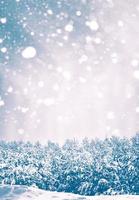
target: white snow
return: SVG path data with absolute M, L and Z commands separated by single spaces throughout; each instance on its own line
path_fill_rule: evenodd
M 29 108 L 27 107 L 22 107 L 21 110 L 22 113 L 24 113 L 28 112 Z
M 53 98 L 47 98 L 42 102 L 47 106 L 51 106 L 55 104 L 55 99 Z
M 30 46 L 26 47 L 22 52 L 23 59 L 24 58 L 29 59 L 35 57 L 36 55 L 36 49 L 34 47 Z
M 81 16 L 82 12 L 81 14 L 81 11 L 76 11 L 76 15 L 79 16 Z
M 82 83 L 86 83 L 87 79 L 86 81 L 86 78 L 82 77 L 79 77 L 79 81 Z
M 62 32 L 63 31 L 59 28 L 56 30 L 58 34 L 61 34 Z
M 64 71 L 63 74 L 64 79 L 68 81 L 70 81 L 71 77 L 71 73 L 68 71 Z
M 7 21 L 6 17 L 2 18 L 0 18 L 0 22 L 3 24 L 5 24 Z
M 115 118 L 115 114 L 111 111 L 107 113 L 107 118 L 110 119 L 114 119 Z
M 101 43 L 101 39 L 97 37 L 97 38 L 94 39 L 94 41 L 96 44 L 100 44 Z
M 118 57 L 117 53 L 112 53 L 111 55 L 112 63 L 115 64 L 118 62 Z
M 39 81 L 38 84 L 38 86 L 42 88 L 43 86 L 44 88 L 44 82 L 43 81 Z
M 137 5 L 131 1 L 115 1 L 117 0 L 91 1 L 84 0 L 78 1 L 42 1 L 38 1 L 34 4 L 28 3 L 26 9 L 22 10 L 26 3 L 24 0 L 14 0 L 8 5 L 5 0 L 1 0 L 2 9 L 8 9 L 10 12 L 3 12 L 0 18 L 0 27 L 2 31 L 0 38 L 0 53 L 2 57 L 2 66 L 1 64 L 2 78 L 3 98 L 5 101 L 5 106 L 1 105 L 0 109 L 5 117 L 1 117 L 3 125 L 3 130 L 7 132 L 6 138 L 10 138 L 11 128 L 17 132 L 22 116 L 24 116 L 24 130 L 28 129 L 30 133 L 30 140 L 34 140 L 38 139 L 43 140 L 43 137 L 49 125 L 49 129 L 50 135 L 46 135 L 47 139 L 51 136 L 51 132 L 55 131 L 55 140 L 64 140 L 68 137 L 79 137 L 73 133 L 81 132 L 85 137 L 96 136 L 96 131 L 102 138 L 106 134 L 104 129 L 109 123 L 112 131 L 115 127 L 120 130 L 121 135 L 129 136 L 138 130 L 138 122 L 133 126 L 131 118 L 135 121 L 138 121 L 139 116 L 136 112 L 135 105 L 138 105 L 139 58 L 138 49 L 139 39 L 138 35 L 139 29 L 138 23 L 139 19 L 139 2 Z M 70 119 L 70 123 L 64 122 L 62 127 L 54 130 L 51 121 L 59 115 L 59 112 L 69 113 L 69 104 L 71 112 L 75 112 L 74 120 Z M 37 118 L 41 118 L 41 124 L 48 116 L 50 125 L 46 124 L 40 128 L 41 135 L 38 130 L 34 129 L 32 124 Z M 112 109 L 115 113 L 115 117 L 112 121 L 113 116 L 106 112 Z M 34 110 L 38 110 L 32 118 L 32 122 L 30 122 L 30 115 Z M 45 113 L 49 105 L 56 105 L 51 107 L 47 117 Z M 20 105 L 26 107 L 12 112 L 14 108 L 16 108 Z M 86 118 L 88 122 L 86 127 L 83 125 Z M 90 114 L 87 114 L 88 106 L 93 107 L 89 110 Z M 90 118 L 94 118 L 94 123 L 91 123 Z M 13 10 L 17 7 L 15 17 Z M 122 116 L 126 116 L 120 120 L 118 116 Z M 15 30 L 16 32 L 19 37 L 15 37 Z M 61 137 L 59 137 L 59 129 L 61 133 Z M 16 139 L 16 133 L 12 138 Z M 28 106 L 29 112 L 25 111 Z M 101 123 L 100 127 L 95 125 Z M 13 88 L 8 88 L 11 84 Z M 129 85 L 131 88 L 127 92 Z M 4 119 L 8 122 L 3 123 Z M 17 124 L 12 123 L 16 120 Z M 116 92 L 116 98 L 113 97 Z M 50 99 L 52 95 L 54 100 Z M 44 101 L 46 97 L 50 98 Z M 12 21 L 13 15 L 15 20 Z M 10 114 L 6 114 L 7 110 Z M 37 136 L 33 137 L 34 133 Z M 17 133 L 17 140 L 19 136 Z M 55 106 L 57 111 L 55 112 Z M 79 121 L 81 122 L 79 127 Z
M 7 90 L 8 93 L 12 93 L 13 91 L 13 87 L 11 86 L 9 86 Z
M 119 19 L 118 24 L 119 27 L 123 27 L 124 25 L 124 23 L 121 19 L 120 21 Z
M 48 11 L 47 9 L 47 13 L 50 15 L 53 15 L 53 11 L 50 9 Z
M 61 73 L 63 71 L 62 67 L 57 67 L 56 70 L 57 72 Z
M 32 31 L 30 34 L 33 36 L 36 34 Z
M 58 91 L 60 88 L 58 84 L 57 83 L 53 85 L 53 90 Z
M 138 200 L 138 198 L 139 196 L 132 196 L 128 195 L 122 196 L 124 195 L 118 196 L 101 196 L 89 197 L 72 194 L 68 193 L 64 193 L 52 192 L 40 190 L 34 187 L 29 187 L 29 188 L 25 186 L 12 186 L 2 185 L 4 186 L 0 186 L 0 199 L 3 200 L 31 200 L 29 199 L 38 200 L 82 200 L 103 200 Z
M 135 70 L 133 73 L 133 75 L 135 79 L 139 79 L 139 70 Z
M 73 30 L 73 25 L 71 24 L 67 24 L 65 27 L 65 31 L 70 32 L 74 31 Z
M 0 44 L 3 43 L 3 39 L 0 38 Z
M 2 100 L 0 100 L 0 107 L 5 105 L 4 101 Z
M 139 114 L 139 106 L 137 108 L 136 106 L 136 110 L 135 108 L 137 114 L 138 112 Z
M 2 53 L 6 53 L 7 52 L 7 48 L 6 47 L 2 47 L 1 50 Z
M 85 38 L 87 43 L 91 43 L 92 41 L 92 37 L 88 36 L 85 37 L 87 38 Z
M 133 67 L 137 67 L 139 63 L 139 61 L 137 59 L 133 59 L 131 62 L 131 64 Z
M 23 135 L 24 133 L 24 129 L 20 128 L 19 130 L 18 128 L 18 133 L 19 135 Z
M 88 60 L 88 56 L 86 55 L 82 55 L 79 59 L 79 64 L 83 64 L 82 63 L 87 61 Z
M 86 26 L 87 26 L 93 31 L 97 31 L 99 29 L 99 25 L 97 21 L 95 20 L 91 20 L 93 21 L 86 21 Z

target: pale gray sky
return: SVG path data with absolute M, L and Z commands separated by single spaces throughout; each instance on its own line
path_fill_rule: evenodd
M 41 0 L 37 1 L 12 1 L 0 3 L 0 88 L 0 138 L 9 139 L 14 139 L 39 140 L 43 143 L 49 139 L 63 143 L 65 139 L 74 137 L 80 139 L 86 137 L 92 138 L 97 137 L 102 138 L 113 135 L 124 136 L 130 136 L 136 133 L 139 129 L 139 23 L 139 0 L 100 0 L 50 1 Z

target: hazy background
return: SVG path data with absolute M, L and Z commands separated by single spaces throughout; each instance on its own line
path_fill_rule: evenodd
M 0 139 L 22 139 L 34 141 L 37 140 L 44 142 L 50 139 L 55 141 L 62 142 L 67 138 L 76 138 L 80 139 L 86 136 L 92 138 L 97 137 L 102 138 L 113 135 L 124 136 L 130 136 L 136 133 L 139 129 L 139 0 L 61 0 L 57 1 L 47 0 L 1 0 L 0 3 Z

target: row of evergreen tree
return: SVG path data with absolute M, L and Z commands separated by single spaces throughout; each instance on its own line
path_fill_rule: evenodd
M 90 140 L 86 138 L 80 143 L 76 140 L 69 140 L 65 141 L 64 145 L 60 146 L 57 144 L 49 141 L 47 145 L 43 146 L 38 141 L 35 145 L 29 142 L 10 142 L 0 141 L 0 184 L 33 185 L 37 186 L 39 188 L 47 190 L 63 192 L 70 192 L 83 195 L 115 194 L 139 194 L 139 134 L 137 134 L 130 139 L 114 137 L 104 139 L 104 140 Z

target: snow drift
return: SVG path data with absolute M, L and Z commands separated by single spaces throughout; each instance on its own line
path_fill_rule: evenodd
M 52 192 L 40 190 L 33 187 L 20 186 L 16 186 L 4 185 L 5 186 L 0 186 L 0 199 L 3 200 L 27 200 L 31 199 L 36 200 L 53 200 L 51 199 L 60 200 L 103 200 L 138 200 L 139 198 L 139 196 L 117 196 L 119 195 L 113 196 L 103 196 L 87 197 L 73 194 L 65 193 Z

